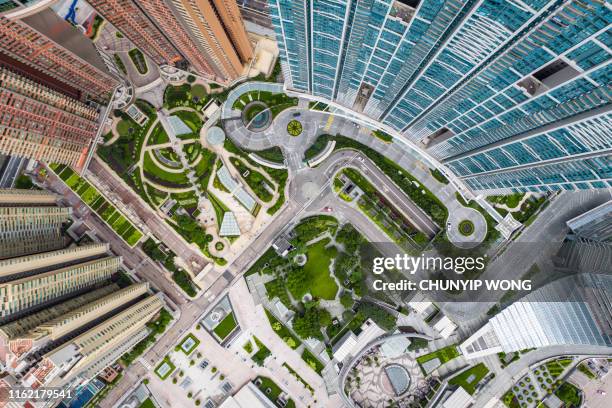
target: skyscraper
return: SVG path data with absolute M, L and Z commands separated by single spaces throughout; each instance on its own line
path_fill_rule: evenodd
M 567 221 L 566 223 L 576 237 L 585 239 L 591 241 L 612 244 L 612 200 L 611 200 L 582 214 Z
M 98 109 L 37 82 L 19 73 L 20 69 L 5 59 L 0 64 L 0 124 L 3 128 L 0 132 L 0 153 L 49 162 L 57 162 L 69 165 L 79 170 L 83 167 L 90 150 L 94 148 L 93 143 L 98 131 Z
M 612 347 L 612 312 L 610 308 L 612 301 L 612 276 L 603 274 L 577 274 L 557 280 L 532 292 L 494 316 L 488 323 L 461 344 L 460 349 L 467 359 L 480 357 L 500 352 L 507 353 L 532 348 L 560 345 L 586 345 L 606 347 Z
M 187 61 L 195 71 L 202 75 L 214 76 L 218 80 L 226 82 L 231 81 L 242 74 L 244 64 L 252 58 L 252 49 L 237 6 L 235 1 L 205 0 L 94 0 L 89 1 L 96 9 L 101 14 L 123 33 L 137 46 L 158 64 L 180 64 L 182 59 Z
M 0 361 L 5 373 L 12 376 L 10 383 L 14 386 L 38 388 L 43 385 L 64 386 L 75 386 L 92 378 L 149 334 L 146 323 L 160 311 L 164 303 L 161 295 L 150 295 L 148 282 L 131 284 L 129 278 L 117 279 L 116 274 L 120 272 L 121 258 L 111 254 L 109 245 L 105 243 L 72 244 L 67 247 L 68 240 L 45 236 L 48 229 L 62 237 L 60 225 L 70 217 L 72 211 L 53 206 L 56 200 L 54 195 L 40 191 L 0 190 L 0 210 L 21 210 L 19 211 L 0 211 L 0 232 L 15 240 L 23 240 L 23 236 L 15 235 L 14 231 L 25 231 L 25 237 L 36 237 L 42 241 L 48 240 L 54 243 L 49 248 L 42 244 L 29 253 L 27 245 L 19 255 L 0 259 Z M 5 248 L 5 240 L 0 240 L 0 249 Z M 23 208 L 29 209 L 24 217 Z
M 0 259 L 60 249 L 66 245 L 66 241 L 62 234 L 62 225 L 68 222 L 72 209 L 56 207 L 55 203 L 58 198 L 56 195 L 41 191 L 0 189 Z
M 3 66 L 9 64 L 22 75 L 67 96 L 84 101 L 92 99 L 100 103 L 106 103 L 119 82 L 116 78 L 109 74 L 102 59 L 89 39 L 50 9 L 46 8 L 34 13 L 27 13 L 17 18 L 8 18 L 0 12 L 0 60 Z
M 170 2 L 184 23 L 189 29 L 196 42 L 204 52 L 218 76 L 227 80 L 234 79 L 242 74 L 244 64 L 252 58 L 253 52 L 238 8 L 234 0 L 171 0 Z
M 47 7 L 49 2 L 10 2 L 20 7 L 4 7 L 5 13 L 0 10 L 0 153 L 37 160 L 67 164 L 79 170 L 85 166 L 88 158 L 93 153 L 94 141 L 99 131 L 101 121 L 105 116 L 98 104 L 106 105 L 119 81 L 107 71 L 105 63 L 89 39 Z
M 193 49 L 193 45 L 183 41 L 173 43 L 167 33 L 161 31 L 141 7 L 146 3 L 147 7 L 160 9 L 164 7 L 161 1 L 157 0 L 149 2 L 140 2 L 136 0 L 92 0 L 88 2 L 107 20 L 126 36 L 142 51 L 146 54 L 157 64 L 179 64 L 186 56 L 182 55 L 178 47 L 184 46 L 182 52 L 186 54 L 186 49 Z M 176 39 L 185 37 L 179 27 L 174 26 L 177 32 L 173 33 Z M 197 70 L 202 69 L 206 73 L 205 66 L 198 66 L 196 61 L 190 61 Z M 165 24 L 172 24 L 171 21 Z
M 284 74 L 289 88 L 310 94 L 324 101 L 332 101 L 387 125 L 444 164 L 474 190 L 492 192 L 603 188 L 612 186 L 612 131 L 610 121 L 610 46 L 612 39 L 608 31 L 612 15 L 605 2 L 598 0 L 576 2 L 528 1 L 522 3 L 494 0 L 445 0 L 403 1 L 385 0 L 341 1 L 269 0 L 270 12 L 279 43 Z

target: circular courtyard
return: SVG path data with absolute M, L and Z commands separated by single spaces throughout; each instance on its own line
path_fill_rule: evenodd
M 416 358 L 415 351 L 406 350 L 407 345 L 414 339 L 397 335 L 381 339 L 368 350 L 364 350 L 353 360 L 345 363 L 343 389 L 346 395 L 355 405 L 364 407 L 381 408 L 392 406 L 412 406 L 427 398 L 440 387 L 440 381 L 435 377 L 425 375 Z
M 261 132 L 268 128 L 272 122 L 272 115 L 268 105 L 260 101 L 252 101 L 247 104 L 242 111 L 241 117 L 243 125 L 249 130 L 255 132 Z

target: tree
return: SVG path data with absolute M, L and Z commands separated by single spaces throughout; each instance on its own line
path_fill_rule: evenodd
M 336 259 L 334 266 L 334 273 L 338 279 L 342 282 L 344 282 L 355 267 L 360 259 L 358 255 L 350 255 L 344 252 L 342 252 Z
M 331 325 L 331 315 L 327 310 L 316 308 L 317 302 L 309 302 L 305 306 L 304 314 L 295 316 L 293 323 L 293 327 L 296 333 L 301 337 L 305 339 L 311 337 L 323 340 L 323 336 L 321 332 L 321 328 Z
M 349 309 L 353 306 L 354 302 L 351 294 L 349 293 L 351 292 L 344 292 L 340 299 L 340 302 L 345 309 Z
M 392 314 L 383 308 L 377 305 L 370 303 L 364 302 L 359 305 L 358 311 L 362 314 L 367 318 L 370 318 L 382 328 L 386 330 L 390 330 L 394 328 L 396 323 L 396 317 Z
M 364 240 L 363 236 L 349 223 L 345 223 L 338 233 L 337 232 L 336 241 L 344 245 L 345 249 L 348 254 L 354 254 L 360 247 Z
M 287 274 L 286 280 L 286 284 L 288 288 L 294 297 L 299 297 L 307 291 L 306 282 L 306 278 L 304 272 L 301 268 L 292 268 Z
M 195 76 L 190 74 L 191 75 L 188 75 L 186 79 L 189 84 L 190 82 L 190 84 L 194 82 L 195 82 L 196 78 Z

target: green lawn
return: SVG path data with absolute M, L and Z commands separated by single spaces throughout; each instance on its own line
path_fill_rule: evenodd
M 336 247 L 330 248 L 325 248 L 330 241 L 329 239 L 324 239 L 306 248 L 307 261 L 303 268 L 305 276 L 306 283 L 303 287 L 303 293 L 291 293 L 295 299 L 301 299 L 306 293 L 310 293 L 313 297 L 328 300 L 334 300 L 339 287 L 330 275 L 329 267 L 332 259 L 336 257 L 337 251 Z
M 169 142 L 169 138 L 168 136 L 161 125 L 162 124 L 157 124 L 149 136 L 147 145 L 154 145 L 158 144 L 167 143 Z
M 189 355 L 195 350 L 200 343 L 200 340 L 194 335 L 190 333 L 186 336 L 185 336 L 177 346 L 184 354 Z M 189 339 L 193 340 L 193 344 L 189 347 L 185 349 L 183 346 Z
M 109 202 L 100 194 L 98 190 L 82 178 L 69 167 L 52 165 L 51 167 L 66 184 L 70 188 L 89 206 L 123 239 L 132 247 L 139 241 L 142 236 L 142 232 L 137 229 Z
M 318 358 L 313 355 L 309 350 L 305 348 L 302 354 L 302 360 L 304 360 L 319 376 L 324 368 L 324 365 L 320 362 Z
M 148 68 L 144 56 L 140 50 L 136 48 L 134 48 L 128 52 L 129 57 L 139 73 L 142 75 L 146 74 L 148 72 Z
M 117 124 L 116 128 L 119 134 L 119 136 L 123 136 L 124 137 L 129 135 L 131 128 L 133 132 L 134 130 L 131 121 L 121 119 Z
M 190 139 L 199 137 L 199 132 L 203 124 L 203 123 L 199 116 L 195 112 L 189 111 L 178 111 L 171 114 L 179 118 L 192 130 L 191 134 L 176 135 L 181 139 Z
M 265 91 L 250 91 L 240 96 L 234 103 L 232 107 L 234 109 L 242 110 L 249 102 L 258 100 L 265 103 L 270 109 L 273 118 L 281 112 L 286 109 L 297 105 L 299 99 L 297 98 L 290 97 L 283 93 L 273 93 Z M 251 114 L 253 118 L 255 114 Z
M 223 340 L 237 327 L 237 323 L 235 318 L 233 312 L 225 317 L 213 330 L 216 335 L 222 340 Z
M 472 395 L 474 394 L 476 385 L 488 374 L 489 370 L 483 363 L 480 363 L 458 375 L 454 377 L 449 380 L 449 384 L 458 385 L 464 388 L 468 393 Z M 473 376 L 473 377 L 469 383 L 468 379 Z
M 451 345 L 446 347 L 425 355 L 421 356 L 417 358 L 417 363 L 422 364 L 433 359 L 438 358 L 440 359 L 440 363 L 443 364 L 459 356 L 459 352 L 457 349 L 456 345 Z
M 270 351 L 257 337 L 253 336 L 253 339 L 256 345 L 258 350 L 251 358 L 258 366 L 262 366 L 266 358 L 271 355 Z
M 565 381 L 557 390 L 554 394 L 565 403 L 565 407 L 572 408 L 577 408 L 580 406 L 581 402 L 580 390 L 573 385 Z
M 170 357 L 166 356 L 155 369 L 154 371 L 157 376 L 161 379 L 164 380 L 169 377 L 176 368 L 176 367 L 169 358 Z M 170 366 L 169 367 L 169 371 L 168 369 L 167 372 L 163 373 L 160 374 L 160 369 L 164 367 L 166 365 Z
M 151 153 L 147 151 L 144 156 L 143 164 L 144 166 L 143 170 L 144 170 L 146 176 L 153 176 L 153 181 L 159 181 L 166 182 L 179 187 L 182 186 L 188 186 L 191 184 L 189 180 L 184 172 L 174 173 L 167 171 L 160 167 L 155 163 L 151 157 Z
M 197 84 L 192 86 L 191 91 L 193 97 L 202 98 L 206 97 L 206 90 L 204 86 L 199 84 Z
M 149 398 L 148 398 L 138 407 L 141 408 L 156 408 L 151 399 Z
M 262 383 L 258 387 L 267 398 L 273 403 L 278 406 L 276 401 L 282 392 L 283 392 L 281 388 L 269 378 L 260 376 L 255 380 Z M 295 407 L 295 403 L 290 399 L 284 407 L 289 408 Z
M 214 209 L 217 220 L 218 226 L 220 227 L 223 217 L 224 213 L 229 211 L 229 208 L 218 198 L 212 194 L 213 193 L 208 192 L 208 197 Z

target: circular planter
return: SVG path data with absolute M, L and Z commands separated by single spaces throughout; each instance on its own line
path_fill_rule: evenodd
M 287 125 L 287 131 L 289 135 L 295 137 L 299 136 L 302 132 L 303 131 L 303 127 L 301 123 L 297 120 L 291 120 Z
M 474 225 L 472 221 L 468 220 L 464 220 L 459 223 L 458 228 L 460 234 L 464 236 L 471 236 L 474 232 Z

